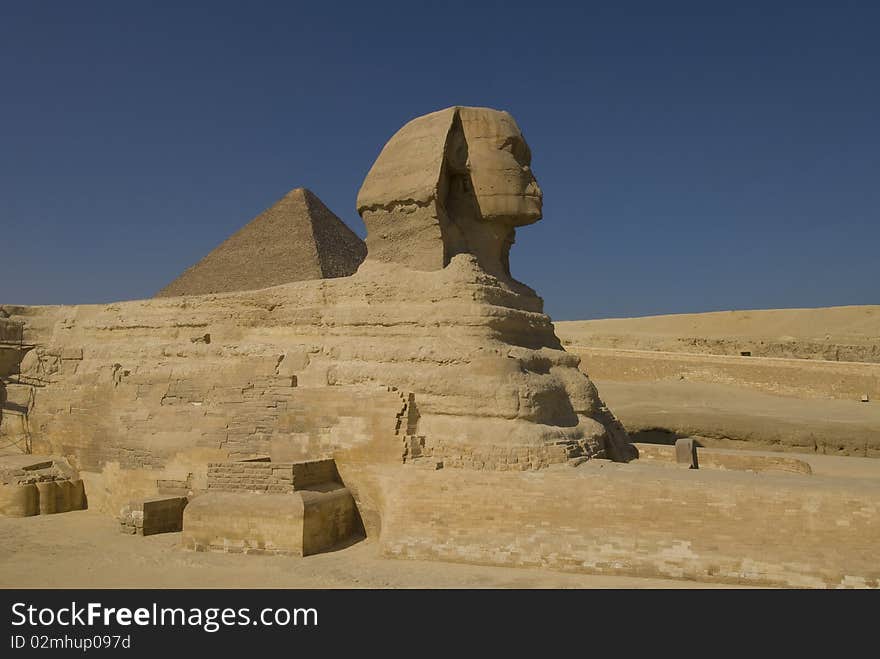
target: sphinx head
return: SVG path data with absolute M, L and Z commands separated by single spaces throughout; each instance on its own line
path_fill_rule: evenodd
M 510 277 L 508 253 L 514 240 L 515 227 L 533 223 L 541 218 L 541 192 L 530 168 L 531 153 L 514 119 L 506 112 L 483 108 L 453 107 L 414 119 L 398 131 L 385 146 L 367 176 L 358 195 L 357 207 L 367 227 L 368 258 L 402 264 L 418 270 L 433 270 L 445 267 L 453 256 L 462 253 L 473 254 L 483 269 L 499 277 Z
M 542 193 L 531 171 L 531 152 L 512 116 L 507 112 L 478 108 L 460 108 L 459 112 L 467 153 L 466 167 L 474 189 L 474 194 L 482 221 L 498 222 L 514 226 L 531 224 L 541 219 Z

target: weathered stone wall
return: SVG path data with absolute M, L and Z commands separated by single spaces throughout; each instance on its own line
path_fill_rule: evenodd
M 880 587 L 880 565 L 875 558 L 880 542 L 880 487 L 877 483 L 799 475 L 691 470 L 649 464 L 610 464 L 597 461 L 576 468 L 564 467 L 521 473 L 475 472 L 456 470 L 425 471 L 405 466 L 382 476 L 385 502 L 381 540 L 383 551 L 390 556 L 510 566 L 526 566 L 592 573 L 668 577 L 774 586 L 817 587 L 860 586 Z
M 327 483 L 339 482 L 339 477 L 334 460 L 317 460 L 297 463 L 287 462 L 274 462 L 262 461 L 244 461 L 209 463 L 207 470 L 207 487 L 209 491 L 288 493 Z
M 274 368 L 285 355 L 214 355 L 205 353 L 170 356 L 159 363 L 141 363 L 125 369 L 121 364 L 87 364 L 63 377 L 64 386 L 35 387 L 35 405 L 29 417 L 36 450 L 46 449 L 76 457 L 82 469 L 98 470 L 109 461 L 129 469 L 164 468 L 174 456 L 192 449 L 216 450 L 218 455 L 263 453 L 300 457 L 328 457 L 332 452 L 365 443 L 380 435 L 391 441 L 395 434 L 396 416 L 405 406 L 400 394 L 378 386 L 298 388 L 292 375 L 277 375 Z
M 242 492 L 291 493 L 294 491 L 292 465 L 289 463 L 258 462 L 227 462 L 209 463 L 207 473 L 207 487 L 209 491 Z

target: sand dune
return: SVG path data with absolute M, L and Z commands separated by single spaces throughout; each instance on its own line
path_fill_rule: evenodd
M 557 333 L 566 345 L 731 355 L 750 352 L 752 356 L 786 357 L 840 361 L 880 362 L 880 305 L 863 305 L 805 309 L 784 309 L 733 311 L 580 321 L 556 322 Z

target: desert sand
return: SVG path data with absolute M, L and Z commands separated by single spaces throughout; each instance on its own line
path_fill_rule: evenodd
M 582 356 L 581 368 L 594 380 L 608 403 L 636 439 L 671 440 L 678 436 L 698 436 L 705 446 L 728 446 L 871 457 L 880 455 L 880 306 L 864 306 L 719 312 L 555 323 L 565 349 Z
M 843 361 L 880 362 L 880 304 L 818 308 L 730 311 L 577 321 L 557 321 L 556 328 L 563 343 L 599 347 L 736 355 L 748 350 L 754 356 L 789 357 Z

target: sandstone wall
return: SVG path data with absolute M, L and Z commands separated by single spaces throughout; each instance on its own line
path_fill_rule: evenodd
M 668 577 L 772 586 L 818 587 L 861 586 L 880 587 L 880 568 L 875 557 L 880 541 L 880 487 L 874 482 L 818 478 L 814 476 L 706 471 L 642 464 L 614 465 L 588 462 L 578 468 L 560 467 L 521 474 L 451 470 L 428 472 L 404 467 L 384 477 L 385 505 L 381 540 L 384 552 L 390 556 L 512 566 L 530 566 L 591 573 Z

